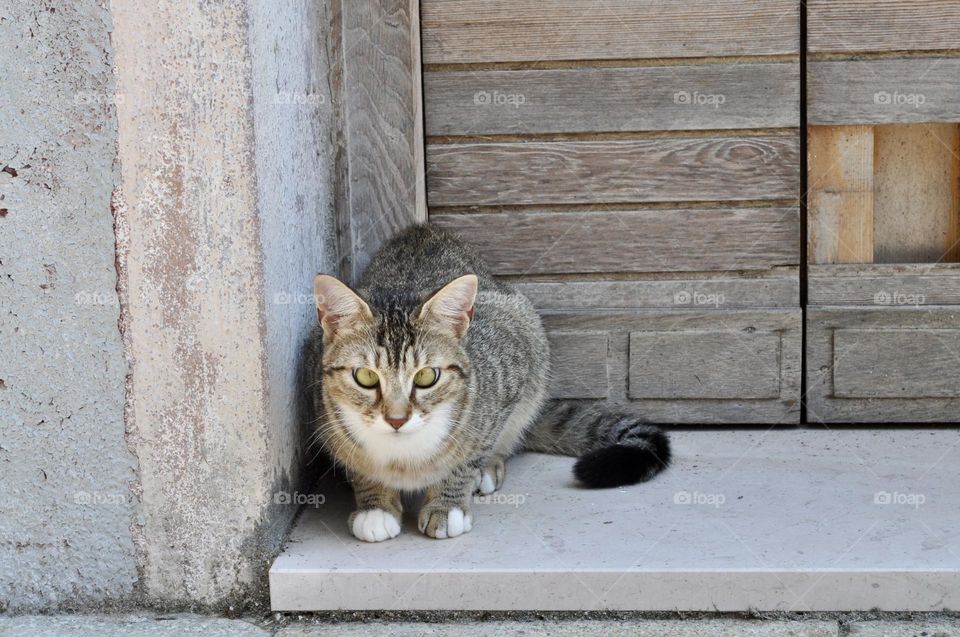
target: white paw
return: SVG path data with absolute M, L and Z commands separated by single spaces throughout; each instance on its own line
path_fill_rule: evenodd
M 353 514 L 351 522 L 351 529 L 354 536 L 361 540 L 369 542 L 378 542 L 394 538 L 399 534 L 401 529 L 399 520 L 392 514 L 380 509 L 372 509 L 363 511 L 358 511 Z
M 474 493 L 482 495 L 490 495 L 501 488 L 505 475 L 505 466 L 503 460 L 497 459 L 490 462 L 482 469 L 475 474 L 474 483 Z
M 420 530 L 426 534 L 437 539 L 455 538 L 472 530 L 472 514 L 466 513 L 457 506 L 448 510 L 435 510 L 425 514 L 421 514 L 420 523 Z
M 497 487 L 495 478 L 491 471 L 483 469 L 477 491 L 483 495 L 489 495 L 496 491 Z

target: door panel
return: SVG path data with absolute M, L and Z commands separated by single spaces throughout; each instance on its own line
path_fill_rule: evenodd
M 579 0 L 539 0 L 533 4 L 513 0 L 422 0 L 423 56 L 426 64 L 565 61 L 570 60 L 609 60 L 794 54 L 800 51 L 798 5 L 795 0 L 765 0 L 746 3 L 741 0 L 689 0 L 679 3 L 669 1 L 605 0 L 601 3 L 589 4 Z
M 960 377 L 952 372 L 960 360 L 960 308 L 945 306 L 898 307 L 811 307 L 807 315 L 808 396 L 807 408 L 811 421 L 836 422 L 928 422 L 955 421 L 960 405 Z
M 789 422 L 799 411 L 799 388 L 801 316 L 795 309 L 710 311 L 663 309 L 632 311 L 601 308 L 588 311 L 542 311 L 544 323 L 553 340 L 558 338 L 565 348 L 562 378 L 576 374 L 581 367 L 587 375 L 595 359 L 582 366 L 570 351 L 590 352 L 594 358 L 601 348 L 569 338 L 572 333 L 589 330 L 606 335 L 607 390 L 604 399 L 618 411 L 636 413 L 655 421 L 681 423 L 762 423 Z M 577 394 L 563 393 L 564 398 L 596 398 L 592 389 Z
M 839 0 L 808 1 L 808 103 L 809 193 L 808 198 L 809 260 L 807 330 L 807 408 L 811 422 L 932 422 L 956 420 L 960 385 L 949 372 L 960 358 L 960 295 L 960 172 L 960 42 L 955 38 L 960 26 L 960 3 L 929 0 L 911 2 Z
M 439 71 L 425 73 L 423 93 L 432 106 L 427 135 L 435 136 L 463 134 L 465 121 L 472 135 L 492 135 L 544 133 L 679 130 L 699 130 L 796 127 L 798 123 L 799 69 L 793 62 L 692 65 L 688 62 L 661 66 L 593 67 L 531 70 Z M 676 86 L 679 77 L 697 88 L 697 95 L 680 90 L 664 99 L 663 87 Z M 703 100 L 705 108 L 691 108 L 690 101 Z M 513 108 L 492 108 L 499 101 Z M 707 104 L 708 96 L 721 96 L 712 104 Z M 762 101 L 766 106 L 758 111 L 757 104 Z M 534 107 L 537 117 L 528 116 Z
M 783 200 L 798 195 L 799 137 L 791 131 L 788 135 L 779 134 L 696 137 L 671 136 L 637 140 L 629 139 L 578 141 L 431 144 L 427 146 L 427 185 L 429 206 L 479 206 L 704 201 Z
M 609 397 L 610 389 L 610 377 L 608 361 L 609 334 L 605 332 L 563 331 L 552 331 L 548 335 L 551 349 L 551 397 L 561 399 L 605 399 Z
M 591 8 L 573 0 L 524 3 L 502 0 L 421 0 L 428 219 L 477 244 L 495 272 L 529 295 L 541 312 L 553 346 L 553 397 L 597 400 L 655 421 L 695 423 L 798 422 L 800 357 L 799 258 L 799 4 L 791 0 L 685 2 L 614 0 Z
M 649 210 L 581 211 L 543 211 L 532 208 L 504 213 L 437 214 L 432 219 L 436 224 L 466 236 L 483 251 L 497 274 L 522 275 L 559 273 L 614 272 L 734 270 L 764 270 L 796 262 L 799 258 L 799 216 L 796 207 L 782 207 Z M 763 242 L 744 243 L 743 238 L 763 236 Z
M 780 334 L 773 332 L 760 334 L 745 330 L 737 332 L 714 331 L 694 332 L 630 332 L 630 357 L 629 398 L 636 399 L 777 399 L 780 394 Z M 666 361 L 668 365 L 658 365 L 658 361 Z

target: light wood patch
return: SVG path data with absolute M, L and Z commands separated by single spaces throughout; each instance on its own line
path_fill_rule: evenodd
M 874 219 L 873 170 L 874 146 L 873 129 L 868 126 L 811 126 L 808 130 L 809 177 L 808 182 L 809 257 L 813 263 L 868 263 L 873 261 Z
M 958 219 L 960 208 L 957 193 L 960 180 L 960 135 L 956 124 L 914 124 L 875 127 L 875 263 L 937 262 L 956 255 Z

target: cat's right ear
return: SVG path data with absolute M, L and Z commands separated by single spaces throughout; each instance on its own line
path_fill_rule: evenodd
M 314 280 L 314 294 L 319 321 L 324 331 L 325 336 L 329 337 L 338 331 L 348 327 L 355 322 L 372 319 L 372 314 L 368 305 L 355 293 L 347 286 L 333 276 L 318 274 Z

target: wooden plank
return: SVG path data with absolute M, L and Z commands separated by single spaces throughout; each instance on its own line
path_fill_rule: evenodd
M 834 395 L 834 376 L 835 366 L 842 363 L 834 353 L 834 332 L 838 330 L 878 330 L 892 333 L 907 332 L 907 343 L 895 338 L 885 345 L 891 356 L 896 352 L 906 356 L 914 356 L 916 342 L 909 342 L 918 333 L 928 332 L 935 335 L 948 331 L 952 333 L 960 329 L 960 307 L 927 306 L 844 307 L 809 307 L 807 311 L 807 383 L 806 404 L 810 422 L 892 423 L 954 422 L 960 406 L 960 398 L 842 398 Z M 951 369 L 960 363 L 960 358 L 951 358 L 952 362 L 945 366 L 941 360 L 935 376 L 928 380 L 935 384 L 940 383 L 944 369 Z M 940 350 L 941 354 L 958 354 L 957 348 L 947 347 Z
M 813 263 L 868 263 L 873 261 L 874 219 L 873 174 L 874 141 L 872 128 L 868 126 L 810 126 L 808 130 L 808 226 L 809 230 L 808 256 Z
M 626 309 L 659 308 L 686 308 L 705 310 L 756 307 L 796 307 L 799 303 L 798 272 L 794 269 L 776 278 L 743 278 L 725 274 L 714 278 L 620 281 L 513 281 L 512 286 L 531 300 L 538 309 L 565 309 L 622 308 Z
M 565 141 L 555 142 L 430 144 L 427 150 L 427 187 L 430 206 L 493 205 L 571 203 L 739 200 L 770 200 L 794 198 L 799 192 L 799 140 L 797 135 L 754 135 L 733 137 L 659 137 L 611 141 Z
M 604 332 L 557 331 L 547 333 L 551 351 L 550 384 L 551 398 L 567 398 L 571 399 L 590 398 L 608 398 L 610 384 L 607 361 L 609 335 Z
M 800 308 L 761 310 L 702 311 L 693 309 L 541 311 L 543 321 L 547 331 L 581 331 L 604 332 L 610 334 L 608 360 L 611 383 L 610 399 L 601 402 L 613 410 L 636 414 L 651 422 L 702 424 L 795 423 L 799 422 L 801 328 L 802 320 Z M 780 380 L 778 396 L 768 399 L 746 398 L 681 398 L 648 399 L 630 398 L 627 392 L 628 369 L 639 360 L 628 343 L 631 332 L 671 332 L 682 345 L 686 338 L 719 331 L 729 334 L 762 335 L 768 340 L 779 336 L 779 366 L 772 375 Z M 628 361 L 632 354 L 635 362 Z
M 900 59 L 832 60 L 809 61 L 808 66 L 807 104 L 809 124 L 876 124 L 942 122 L 960 122 L 960 58 L 911 58 Z
M 706 270 L 748 270 L 799 264 L 799 211 L 797 207 L 727 208 L 664 210 L 558 212 L 521 211 L 506 213 L 432 214 L 430 219 L 435 224 L 461 235 L 478 247 L 495 274 L 524 274 Z
M 699 332 L 655 331 L 631 332 L 630 338 L 629 397 L 637 399 L 776 399 L 780 393 L 780 335 L 773 333 L 755 333 L 719 331 Z
M 960 1 L 951 0 L 807 0 L 807 22 L 808 52 L 866 52 L 953 49 L 960 48 L 957 35 L 960 30 Z
M 681 3 L 660 1 L 612 0 L 591 4 L 576 0 L 540 0 L 535 3 L 519 3 L 514 0 L 422 0 L 424 60 L 426 64 L 563 60 L 763 55 L 799 53 L 799 4 L 790 0 L 764 0 L 746 3 L 738 0 L 691 0 Z
M 879 263 L 937 262 L 944 259 L 949 248 L 956 244 L 958 205 L 957 190 L 960 179 L 960 137 L 957 124 L 914 124 L 875 127 L 875 260 Z
M 952 148 L 952 156 L 946 160 L 950 162 L 950 182 L 951 186 L 950 201 L 947 211 L 949 215 L 945 248 L 944 262 L 960 262 L 960 124 L 953 124 L 953 138 L 945 142 Z
M 344 171 L 338 223 L 341 240 L 341 275 L 355 281 L 378 246 L 403 227 L 426 219 L 425 189 L 424 184 L 421 72 L 418 0 L 350 0 L 340 3 L 340 45 L 334 53 L 341 58 L 342 72 L 334 77 L 343 83 L 340 88 L 343 128 L 340 142 L 344 148 Z
M 960 365 L 960 330 L 954 329 L 927 330 L 921 329 L 838 329 L 833 332 L 834 345 L 833 396 L 841 398 L 960 398 L 960 375 L 943 371 Z
M 810 265 L 808 272 L 808 305 L 874 305 L 878 306 L 929 305 L 960 305 L 960 264 L 941 263 L 937 264 L 881 264 L 820 266 Z
M 467 135 L 585 132 L 799 127 L 799 62 L 751 64 L 742 62 L 734 64 L 686 65 L 645 67 L 425 72 L 424 77 L 426 135 Z

